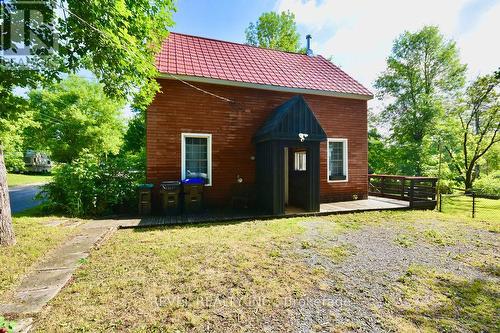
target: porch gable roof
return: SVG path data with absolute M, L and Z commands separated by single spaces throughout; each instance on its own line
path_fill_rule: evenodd
M 256 143 L 272 140 L 299 140 L 299 133 L 308 134 L 304 141 L 325 141 L 327 137 L 325 132 L 318 121 L 311 109 L 301 94 L 293 97 L 275 109 L 271 115 L 257 132 L 252 140 Z

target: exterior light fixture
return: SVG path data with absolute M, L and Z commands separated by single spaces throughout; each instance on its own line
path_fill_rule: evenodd
M 298 134 L 300 141 L 300 142 L 304 142 L 305 140 L 308 136 L 308 134 L 304 133 L 300 133 Z

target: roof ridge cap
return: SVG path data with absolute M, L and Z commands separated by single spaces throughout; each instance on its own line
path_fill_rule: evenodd
M 261 47 L 253 45 L 231 41 L 223 40 L 210 37 L 200 36 L 189 34 L 170 31 L 169 34 L 180 35 L 184 36 L 191 37 L 208 40 L 225 43 L 237 45 L 245 47 L 248 47 L 275 52 L 284 53 L 302 56 L 305 56 L 310 57 L 306 55 L 307 54 L 296 52 L 279 50 L 270 48 Z M 165 39 L 168 39 L 168 35 L 167 38 Z

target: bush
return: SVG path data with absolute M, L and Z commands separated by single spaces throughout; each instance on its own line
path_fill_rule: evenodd
M 119 212 L 131 212 L 131 207 L 136 207 L 137 197 L 136 189 L 138 184 L 144 180 L 144 162 L 142 158 L 133 155 L 127 156 L 109 157 L 104 161 L 94 155 L 86 153 L 79 158 L 72 162 L 58 167 L 54 170 L 53 182 L 43 186 L 42 194 L 47 198 L 47 205 L 52 209 L 76 216 L 99 216 Z
M 482 176 L 474 182 L 473 189 L 479 194 L 494 196 L 500 196 L 500 171 L 496 171 L 488 175 Z

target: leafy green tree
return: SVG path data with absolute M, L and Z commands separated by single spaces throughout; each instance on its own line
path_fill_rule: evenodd
M 145 149 L 146 141 L 146 132 L 145 117 L 145 113 L 136 111 L 133 117 L 129 120 L 127 130 L 124 137 L 124 143 L 122 147 L 122 151 L 135 154 L 139 153 Z
M 279 13 L 273 12 L 264 12 L 255 23 L 251 22 L 245 31 L 247 44 L 260 47 L 292 52 L 305 52 L 300 46 L 300 38 L 295 21 L 295 15 L 288 11 Z
M 104 90 L 107 95 L 120 98 L 132 97 L 137 107 L 144 108 L 149 104 L 159 88 L 156 78 L 155 56 L 173 23 L 174 0 L 140 0 L 130 1 L 120 0 L 98 1 L 67 0 L 44 2 L 48 15 L 42 18 L 34 17 L 30 19 L 41 21 L 29 23 L 40 26 L 48 21 L 60 37 L 59 48 L 49 47 L 36 50 L 32 46 L 41 44 L 34 34 L 30 34 L 31 39 L 23 44 L 31 46 L 31 56 L 23 61 L 10 60 L 0 52 L 0 117 L 5 120 L 14 118 L 13 114 L 20 114 L 19 97 L 15 92 L 16 88 L 35 88 L 62 78 L 64 73 L 70 73 L 85 68 L 93 72 L 99 81 L 104 84 Z M 0 148 L 0 245 L 13 245 L 15 241 L 10 213 L 3 152 Z M 25 5 L 23 1 L 12 0 L 7 3 L 2 0 L 2 14 L 12 18 L 25 16 L 10 15 L 13 11 Z M 2 37 L 2 51 L 17 48 L 17 44 L 8 45 Z M 12 37 L 27 36 L 24 33 L 16 30 Z
M 479 77 L 466 89 L 465 95 L 458 99 L 456 105 L 443 119 L 443 136 L 446 140 L 445 149 L 451 160 L 451 167 L 455 169 L 468 190 L 473 188 L 473 184 L 479 173 L 478 165 L 488 152 L 495 152 L 500 141 L 500 70 L 493 74 Z
M 123 141 L 124 127 L 124 120 L 121 115 L 125 103 L 110 98 L 104 93 L 102 84 L 91 82 L 85 79 L 72 75 L 66 79 L 43 89 L 35 90 L 29 93 L 31 107 L 34 112 L 34 121 L 39 125 L 30 129 L 28 137 L 32 137 L 30 148 L 49 151 L 53 160 L 59 162 L 68 163 L 73 161 L 84 151 L 97 156 L 104 156 L 118 153 Z
M 24 131 L 31 126 L 35 125 L 33 118 L 33 112 L 24 109 L 26 102 L 23 98 L 22 103 L 24 104 L 21 110 L 18 114 L 9 113 L 5 118 L 0 117 L 0 141 L 2 144 L 4 150 L 5 164 L 8 171 L 20 171 L 24 169 L 24 146 L 25 140 Z
M 391 54 L 387 60 L 387 68 L 378 78 L 375 83 L 380 99 L 386 99 L 389 104 L 381 115 L 382 121 L 391 125 L 391 139 L 400 151 L 399 172 L 410 175 L 421 175 L 423 167 L 425 153 L 422 148 L 424 137 L 433 133 L 435 121 L 443 112 L 446 101 L 454 96 L 464 85 L 466 66 L 460 63 L 458 51 L 455 42 L 446 40 L 440 33 L 437 27 L 427 26 L 415 33 L 405 32 L 395 40 Z
M 390 173 L 389 169 L 390 169 L 388 156 L 389 150 L 385 141 L 382 135 L 378 132 L 376 128 L 368 130 L 368 144 L 369 150 L 368 155 L 369 173 L 376 174 L 386 174 Z

